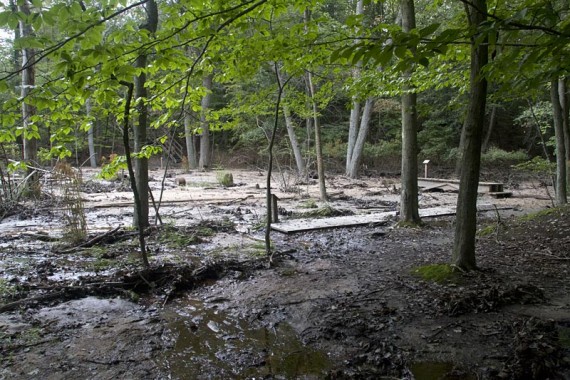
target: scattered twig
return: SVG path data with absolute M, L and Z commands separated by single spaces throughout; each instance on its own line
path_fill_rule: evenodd
M 536 253 L 542 256 L 545 256 L 551 259 L 558 260 L 570 260 L 570 257 L 565 257 L 559 256 L 552 254 L 550 250 L 548 249 L 545 250 L 549 252 L 549 253 L 538 252 Z
M 33 347 L 41 345 L 46 343 L 50 343 L 59 340 L 59 338 L 55 337 L 57 338 L 53 338 L 45 339 L 33 342 L 20 344 L 7 344 L 7 346 L 6 346 L 8 350 L 13 351 L 20 349 Z
M 451 327 L 458 325 L 458 323 L 456 322 L 452 322 L 444 326 L 440 326 L 437 331 L 429 336 L 426 336 L 426 339 L 430 340 L 434 338 L 441 333 Z

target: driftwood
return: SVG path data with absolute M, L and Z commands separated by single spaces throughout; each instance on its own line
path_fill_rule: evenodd
M 98 235 L 87 241 L 73 247 L 57 251 L 60 253 L 72 253 L 82 249 L 92 247 L 101 243 L 111 244 L 129 237 L 138 235 L 136 231 L 130 232 L 121 231 L 120 226 L 113 229 L 102 234 Z

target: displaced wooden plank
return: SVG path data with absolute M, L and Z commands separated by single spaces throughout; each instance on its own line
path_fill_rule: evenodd
M 505 191 L 502 191 L 498 192 L 489 192 L 488 194 L 491 196 L 495 198 L 508 198 L 512 197 L 513 193 L 511 192 Z
M 428 186 L 423 189 L 423 192 L 458 192 L 459 190 L 459 186 L 454 184 L 446 183 L 442 183 L 440 184 L 432 185 Z
M 373 223 L 385 223 L 392 217 L 397 215 L 396 211 L 371 214 L 344 216 L 316 219 L 294 219 L 280 223 L 272 224 L 271 228 L 276 231 L 288 234 L 290 233 L 303 232 L 314 230 L 334 228 L 357 226 L 365 225 Z M 419 211 L 420 217 L 423 218 L 455 215 L 456 211 L 455 207 L 450 206 L 448 207 L 440 207 L 421 209 Z M 509 209 L 512 207 L 497 207 L 493 205 L 482 205 L 478 207 L 478 211 L 483 212 L 504 209 Z
M 439 184 L 459 185 L 460 181 L 459 180 L 451 179 L 427 178 L 418 178 L 418 185 L 424 189 L 437 188 L 438 183 Z M 479 193 L 502 192 L 504 191 L 504 184 L 497 182 L 479 182 L 478 191 Z
M 372 223 L 381 223 L 386 222 L 389 218 L 397 215 L 397 211 L 393 211 L 389 212 L 385 212 L 372 214 L 343 216 L 317 219 L 298 219 L 270 225 L 272 229 L 283 233 L 288 233 L 301 232 L 313 230 L 353 226 L 364 225 Z

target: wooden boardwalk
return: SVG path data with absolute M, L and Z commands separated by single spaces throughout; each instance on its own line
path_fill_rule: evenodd
M 418 186 L 425 188 L 434 188 L 440 186 L 450 185 L 459 189 L 460 180 L 450 179 L 428 178 L 418 178 Z M 480 193 L 487 193 L 504 192 L 504 184 L 497 182 L 479 182 L 478 191 Z
M 288 234 L 291 233 L 302 232 L 314 230 L 335 228 L 356 226 L 372 224 L 382 224 L 386 223 L 392 218 L 398 216 L 396 211 L 385 212 L 369 214 L 344 216 L 316 219 L 294 219 L 278 223 L 271 224 L 271 228 L 276 231 Z M 420 209 L 419 212 L 421 218 L 455 215 L 455 207 L 437 207 L 433 208 Z M 495 210 L 495 207 L 490 205 L 483 205 L 478 207 L 479 212 Z M 500 209 L 508 209 L 511 207 L 501 207 Z

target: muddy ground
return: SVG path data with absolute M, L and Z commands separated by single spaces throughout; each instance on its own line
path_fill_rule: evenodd
M 266 258 L 263 240 L 265 177 L 258 171 L 233 171 L 235 187 L 219 186 L 220 173 L 185 173 L 186 187 L 176 186 L 177 173 L 167 174 L 160 212 L 163 225 L 150 228 L 147 238 L 152 268 L 142 270 L 135 233 L 128 228 L 132 219 L 132 204 L 126 183 L 98 181 L 91 172 L 84 173 L 80 196 L 89 228 L 89 237 L 75 241 L 69 232 L 70 198 L 62 200 L 61 184 L 45 180 L 46 197 L 41 203 L 20 206 L 0 222 L 0 331 L 1 379 L 226 379 L 230 378 L 305 379 L 543 379 L 570 378 L 570 298 L 568 278 L 570 259 L 570 209 L 550 209 L 546 189 L 530 180 L 506 184 L 514 197 L 500 200 L 482 194 L 479 203 L 501 209 L 480 214 L 477 259 L 481 270 L 473 273 L 449 273 L 443 263 L 449 262 L 453 232 L 453 216 L 429 218 L 423 228 L 397 228 L 394 221 L 371 225 L 288 234 L 272 232 L 273 263 Z M 329 177 L 330 208 L 317 201 L 317 184 L 281 174 L 274 179 L 274 191 L 279 195 L 281 219 L 396 210 L 399 186 L 396 179 L 375 177 L 355 181 L 340 177 Z M 420 207 L 455 205 L 456 193 L 421 193 Z M 151 185 L 156 200 L 163 180 L 161 171 L 154 172 Z

